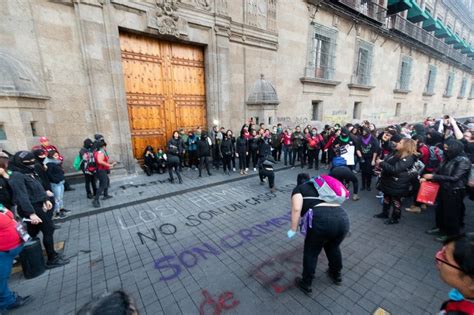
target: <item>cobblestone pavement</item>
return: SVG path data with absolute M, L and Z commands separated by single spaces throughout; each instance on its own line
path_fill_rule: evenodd
M 286 235 L 289 225 L 290 195 L 300 169 L 284 170 L 277 173 L 277 192 L 273 194 L 254 177 L 181 193 L 162 199 L 145 202 L 63 222 L 55 241 L 65 240 L 65 255 L 71 258 L 71 263 L 64 267 L 51 270 L 32 280 L 26 280 L 16 273 L 10 282 L 12 287 L 22 294 L 31 294 L 36 298 L 33 303 L 12 314 L 72 314 L 93 297 L 109 290 L 124 289 L 134 297 L 142 314 L 370 314 L 379 306 L 394 314 L 435 314 L 450 289 L 440 281 L 434 263 L 434 255 L 441 245 L 422 232 L 433 225 L 433 208 L 421 214 L 404 213 L 400 225 L 388 226 L 371 216 L 381 209 L 374 192 L 362 192 L 360 202 L 348 201 L 345 205 L 351 220 L 351 234 L 342 244 L 344 263 L 343 286 L 334 286 L 325 275 L 327 261 L 323 252 L 320 256 L 312 296 L 308 297 L 293 287 L 292 281 L 301 271 L 303 237 L 299 235 L 290 241 Z M 196 178 L 194 188 L 203 185 Z M 466 222 L 472 222 L 470 212 Z M 155 189 L 144 186 L 143 191 Z
M 199 178 L 197 169 L 184 168 L 182 172 L 183 184 L 178 184 L 175 176 L 175 184 L 170 184 L 168 173 L 162 174 L 153 173 L 152 176 L 146 176 L 142 171 L 139 175 L 125 176 L 114 176 L 114 172 L 112 169 L 111 186 L 108 193 L 114 198 L 106 200 L 101 200 L 101 208 L 97 209 L 92 206 L 92 201 L 86 198 L 86 193 L 83 184 L 72 185 L 76 190 L 66 192 L 64 201 L 67 209 L 72 210 L 70 217 L 65 220 L 82 216 L 92 213 L 98 213 L 121 207 L 125 205 L 131 205 L 142 202 L 145 200 L 155 200 L 175 194 L 177 192 L 189 191 L 198 188 L 207 187 L 218 185 L 224 181 L 239 181 L 249 177 L 255 177 L 258 173 L 251 169 L 248 176 L 241 176 L 238 170 L 227 175 L 223 174 L 222 168 L 219 170 L 211 169 L 212 176 L 208 176 L 205 170 L 203 173 L 203 178 Z M 281 164 L 277 164 L 274 169 L 279 170 L 288 168 Z

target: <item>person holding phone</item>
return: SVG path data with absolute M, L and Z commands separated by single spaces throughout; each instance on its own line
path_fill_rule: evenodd
M 46 265 L 49 269 L 62 266 L 70 262 L 64 258 L 54 250 L 54 240 L 53 236 L 55 228 L 50 213 L 53 206 L 34 169 L 35 165 L 35 157 L 33 153 L 26 151 L 19 151 L 13 156 L 13 160 L 10 166 L 12 173 L 10 177 L 9 183 L 13 193 L 13 199 L 18 207 L 18 213 L 21 217 L 30 219 L 27 223 L 27 230 L 29 235 L 34 239 L 41 231 L 43 235 L 43 243 L 48 259 Z

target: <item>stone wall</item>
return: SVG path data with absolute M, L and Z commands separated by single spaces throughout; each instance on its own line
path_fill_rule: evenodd
M 0 65 L 9 64 L 0 73 L 8 73 L 8 79 L 0 80 L 0 124 L 4 125 L 8 139 L 0 142 L 0 147 L 12 151 L 29 148 L 38 142 L 38 136 L 47 135 L 66 157 L 66 169 L 72 171 L 71 164 L 84 139 L 100 132 L 106 137 L 112 157 L 131 173 L 137 164 L 132 155 L 129 124 L 120 53 L 119 31 L 132 31 L 167 40 L 173 40 L 205 46 L 206 82 L 208 125 L 212 126 L 214 121 L 237 132 L 253 111 L 245 102 L 261 74 L 275 86 L 280 102 L 271 124 L 279 122 L 289 126 L 310 123 L 312 116 L 312 101 L 322 101 L 322 120 L 329 122 L 352 121 L 353 102 L 362 102 L 361 119 L 368 119 L 380 125 L 403 121 L 417 121 L 424 117 L 423 104 L 427 103 L 428 115 L 447 113 L 457 116 L 473 116 L 472 102 L 468 97 L 473 76 L 416 50 L 393 37 L 381 36 L 362 22 L 356 27 L 351 19 L 343 16 L 335 17 L 334 12 L 322 7 L 314 17 L 313 21 L 338 31 L 334 79 L 338 85 L 325 85 L 299 81 L 305 74 L 312 17 L 305 0 L 162 0 L 154 1 L 104 0 L 72 1 L 19 0 L 0 1 Z M 371 90 L 348 88 L 355 65 L 355 50 L 357 39 L 363 39 L 374 44 L 374 59 Z M 394 93 L 402 55 L 413 58 L 410 94 Z M 434 96 L 428 97 L 423 96 L 429 64 L 436 65 L 438 69 Z M 165 27 L 164 16 L 159 14 L 161 6 L 174 2 L 178 10 L 172 13 L 178 16 L 176 27 Z M 452 98 L 442 97 L 449 69 L 456 71 Z M 469 78 L 464 99 L 457 99 L 463 74 Z M 402 103 L 401 117 L 394 117 L 396 103 Z M 36 122 L 37 137 L 32 135 L 31 121 Z

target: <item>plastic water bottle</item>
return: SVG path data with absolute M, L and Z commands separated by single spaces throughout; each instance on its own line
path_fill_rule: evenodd
M 18 222 L 17 221 L 16 229 L 20 237 L 25 243 L 31 240 L 32 239 L 30 235 L 28 233 L 24 227 L 22 223 Z

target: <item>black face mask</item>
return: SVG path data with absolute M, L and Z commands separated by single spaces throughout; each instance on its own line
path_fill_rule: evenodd
M 35 161 L 23 161 L 22 164 L 26 167 L 30 169 L 34 169 L 35 165 Z

